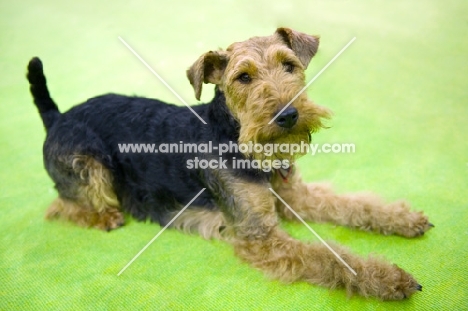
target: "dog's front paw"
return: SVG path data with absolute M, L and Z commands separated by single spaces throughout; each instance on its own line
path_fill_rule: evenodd
M 422 211 L 417 212 L 411 211 L 408 203 L 400 201 L 388 205 L 387 208 L 391 213 L 391 218 L 389 219 L 388 226 L 386 233 L 392 233 L 406 237 L 410 238 L 417 237 L 423 235 L 427 231 L 435 226 L 428 221 L 428 217 L 421 212 Z
M 396 265 L 392 265 L 392 272 L 385 276 L 382 280 L 378 297 L 384 300 L 401 300 L 409 297 L 417 291 L 422 291 L 422 286 L 408 273 Z
M 383 300 L 400 300 L 408 298 L 417 291 L 422 291 L 422 287 L 413 277 L 413 276 L 394 264 L 390 264 L 384 261 L 372 258 L 366 262 L 362 268 L 357 271 L 357 276 L 358 284 L 356 284 L 352 287 L 360 294 L 366 297 L 373 296 Z

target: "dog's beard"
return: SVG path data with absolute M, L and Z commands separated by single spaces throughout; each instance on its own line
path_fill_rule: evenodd
M 300 111 L 298 123 L 292 129 L 285 129 L 280 127 L 273 122 L 272 124 L 255 122 L 251 119 L 247 126 L 241 126 L 239 136 L 239 145 L 243 144 L 249 146 L 261 145 L 261 147 L 240 151 L 248 158 L 261 161 L 266 160 L 271 161 L 275 160 L 286 161 L 293 163 L 299 158 L 305 155 L 309 152 L 311 140 L 311 134 L 326 127 L 321 120 L 330 118 L 331 113 L 328 109 L 316 105 L 311 102 L 307 102 Z
M 256 161 L 258 166 L 263 170 L 267 172 L 279 168 L 287 169 L 300 157 L 306 155 L 309 151 L 309 146 L 311 139 L 310 131 L 300 134 L 281 135 L 275 139 L 267 141 L 258 141 L 249 145 L 253 148 L 243 154 L 252 161 Z M 248 142 L 246 145 L 249 146 Z

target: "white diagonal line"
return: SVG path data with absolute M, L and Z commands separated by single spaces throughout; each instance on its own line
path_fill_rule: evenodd
M 294 96 L 284 108 L 280 110 L 268 124 L 270 124 L 282 113 L 290 106 L 292 102 L 298 98 L 318 77 L 339 57 L 354 41 L 357 37 L 353 37 L 350 42 L 343 47 L 339 53 L 328 62 L 326 66 L 315 75 L 312 80 L 309 81 L 306 86 L 301 89 L 296 96 Z
M 321 244 L 322 243 L 336 256 L 338 260 L 342 262 L 356 277 L 357 274 L 354 269 L 351 268 L 339 255 L 339 254 L 334 251 L 317 233 L 299 216 L 282 198 L 271 188 L 268 189 L 287 207 L 304 225 L 320 240 Z
M 180 215 L 189 206 L 206 188 L 203 188 L 185 207 L 176 214 L 173 218 L 163 229 L 159 231 L 155 237 L 147 243 L 145 247 L 133 257 L 133 259 L 116 275 L 119 276 L 137 259 L 154 241 L 164 232 L 166 228 L 172 224 Z
M 206 125 L 207 123 L 190 107 L 184 99 L 180 96 L 162 79 L 160 75 L 155 72 L 144 60 L 140 57 L 138 53 L 137 53 L 128 45 L 126 41 L 119 36 L 118 38 L 135 56 L 153 73 L 170 91 L 184 104 L 189 108 L 192 113 L 196 116 Z

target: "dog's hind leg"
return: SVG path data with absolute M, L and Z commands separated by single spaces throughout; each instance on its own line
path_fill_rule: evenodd
M 111 172 L 99 162 L 91 156 L 83 155 L 71 155 L 67 156 L 59 156 L 49 163 L 48 168 L 49 173 L 55 182 L 60 196 L 51 204 L 46 214 L 46 218 L 50 219 L 55 218 L 62 218 L 73 222 L 81 226 L 92 227 L 108 231 L 119 227 L 124 224 L 124 220 L 123 215 L 119 209 L 119 202 L 113 188 L 112 181 L 113 178 Z
M 191 234 L 197 234 L 206 239 L 219 239 L 224 240 L 233 235 L 232 228 L 228 226 L 222 212 L 218 210 L 210 210 L 199 207 L 191 207 L 184 211 L 176 218 L 178 212 L 171 212 L 166 215 L 167 222 L 174 220 L 169 227 Z

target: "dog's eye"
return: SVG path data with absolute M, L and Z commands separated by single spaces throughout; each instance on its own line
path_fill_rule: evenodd
M 291 62 L 287 62 L 283 63 L 283 65 L 285 69 L 286 72 L 291 73 L 293 72 L 295 67 L 294 66 Z
M 251 79 L 250 75 L 246 73 L 243 73 L 239 75 L 237 79 L 242 83 L 246 84 L 251 82 L 252 79 Z

